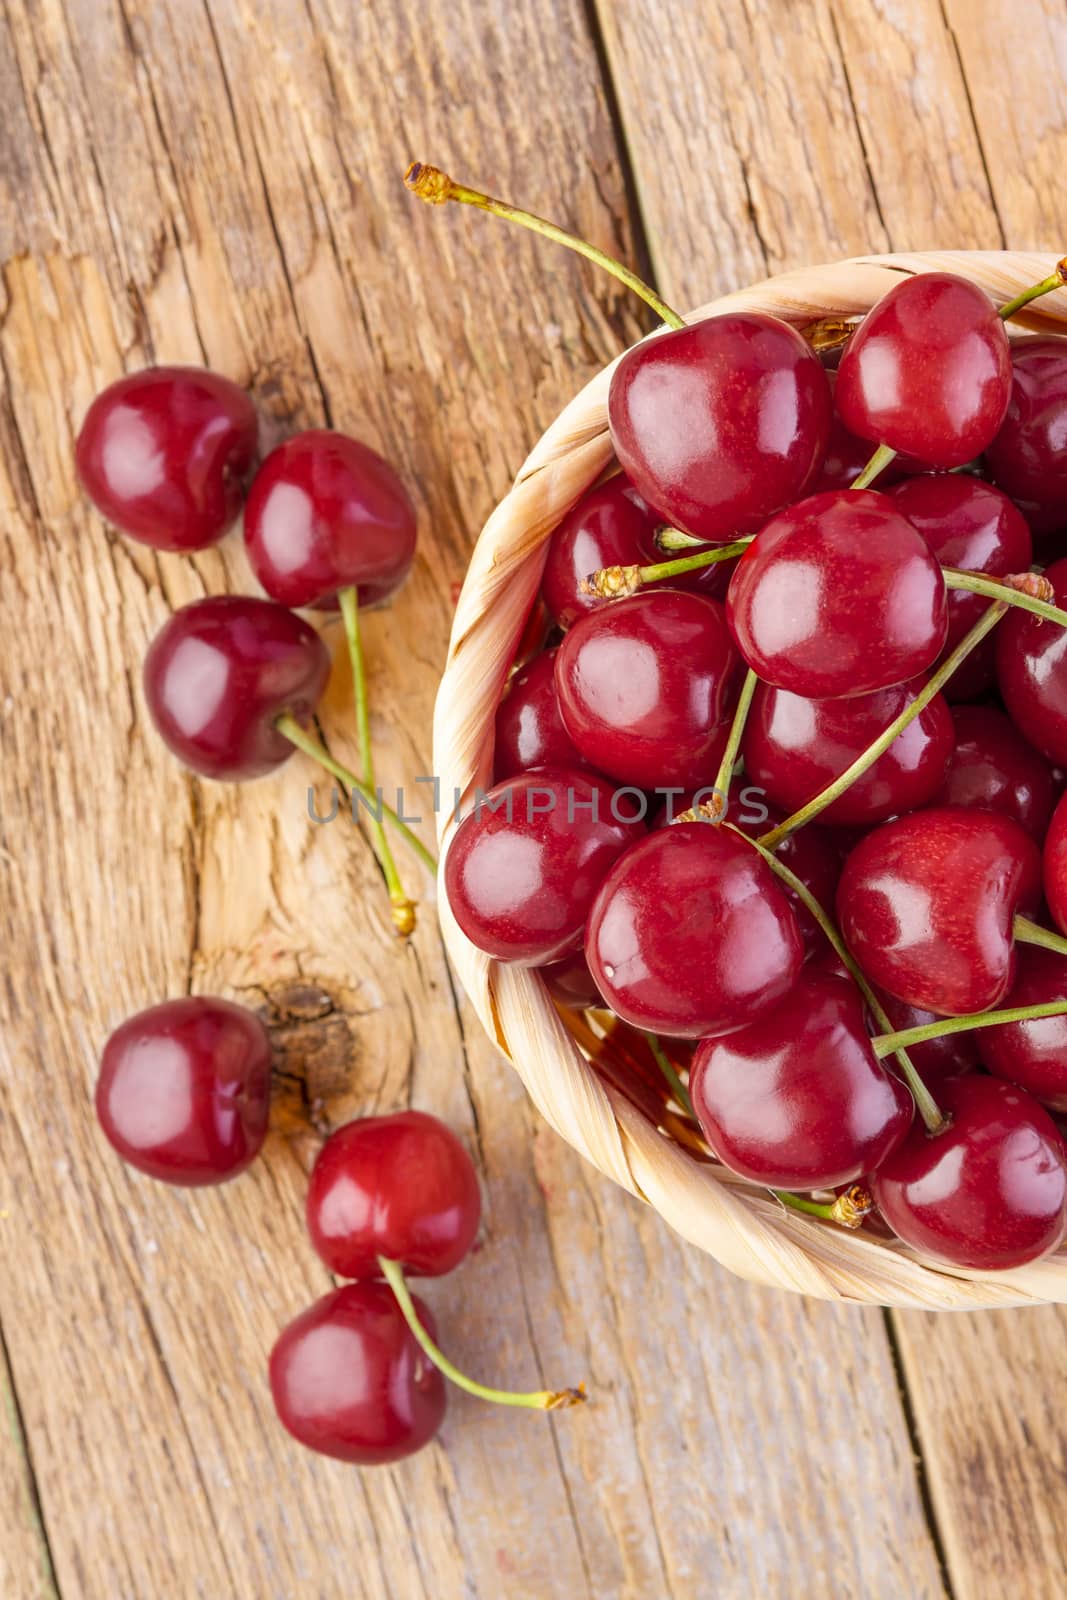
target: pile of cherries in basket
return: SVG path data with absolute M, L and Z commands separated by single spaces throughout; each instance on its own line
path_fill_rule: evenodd
M 549 539 L 540 598 L 550 626 L 542 652 L 519 664 L 496 716 L 495 784 L 456 829 L 444 865 L 449 906 L 467 939 L 496 960 L 538 968 L 562 1004 L 603 1007 L 646 1035 L 711 1158 L 791 1205 L 832 1221 L 883 1229 L 935 1262 L 977 1272 L 1023 1266 L 1061 1245 L 1067 1220 L 1067 931 L 1067 797 L 1067 568 L 1067 337 L 1008 337 L 1005 325 L 1025 304 L 1067 281 L 1064 265 L 999 309 L 981 287 L 945 271 L 901 278 L 861 321 L 797 327 L 743 308 L 687 326 L 649 290 L 641 290 L 671 327 L 626 352 L 611 373 L 607 417 L 618 466 L 575 504 Z M 428 168 L 412 167 L 408 185 L 428 201 L 460 200 L 516 218 L 516 213 Z M 738 769 L 745 785 L 740 814 L 729 798 Z
M 76 458 L 80 482 L 108 521 L 156 550 L 193 552 L 220 540 L 244 504 L 244 539 L 252 567 L 271 599 L 228 595 L 198 600 L 174 612 L 155 638 L 144 662 L 144 688 L 150 714 L 165 743 L 195 773 L 218 780 L 261 778 L 300 747 L 365 800 L 398 935 L 412 932 L 415 910 L 402 887 L 381 825 L 388 820 L 432 871 L 436 862 L 375 790 L 359 617 L 362 609 L 390 597 L 411 567 L 416 533 L 413 508 L 397 474 L 374 450 L 339 433 L 317 429 L 288 439 L 266 457 L 248 488 L 257 450 L 257 417 L 249 396 L 223 376 L 196 368 L 156 368 L 122 378 L 93 401 L 78 438 Z M 455 1269 L 474 1244 L 481 1216 L 480 1190 L 470 1156 L 443 1123 L 419 1111 L 349 1122 L 326 1139 L 311 1173 L 306 1218 L 313 1245 L 331 1272 L 350 1281 L 314 1304 L 281 1333 L 270 1359 L 270 1383 L 279 1418 L 297 1439 L 319 1452 L 362 1464 L 394 1461 L 419 1449 L 436 1433 L 445 1411 L 444 1375 L 477 1396 L 548 1411 L 581 1400 L 581 1390 L 519 1394 L 487 1389 L 461 1374 L 435 1345 L 431 1313 L 407 1291 L 405 1272 L 434 1277 Z M 256 1014 L 221 997 L 194 996 L 154 1005 L 123 1022 L 105 1044 L 96 1095 L 97 1116 L 108 1140 L 129 1164 L 157 1179 L 185 1187 L 222 1183 L 242 1173 L 259 1153 L 268 1130 L 272 1043 Z M 330 673 L 327 646 L 294 606 L 342 611 L 352 669 L 363 778 L 341 766 L 307 728 Z

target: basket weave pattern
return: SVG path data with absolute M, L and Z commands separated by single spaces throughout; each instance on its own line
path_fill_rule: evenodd
M 1025 1268 L 982 1275 L 925 1263 L 907 1247 L 863 1229 L 855 1233 L 787 1209 L 767 1193 L 720 1167 L 697 1161 L 599 1078 L 564 1027 L 536 971 L 502 965 L 477 950 L 458 929 L 440 882 L 440 919 L 452 961 L 486 1031 L 513 1063 L 540 1112 L 560 1135 L 607 1176 L 653 1206 L 677 1232 L 745 1279 L 822 1298 L 926 1309 L 960 1310 L 1067 1301 L 1067 1249 Z M 456 611 L 445 672 L 437 696 L 434 724 L 434 767 L 447 797 L 490 785 L 494 715 L 520 635 L 540 584 L 548 538 L 562 517 L 613 460 L 605 410 L 613 366 L 607 367 L 584 388 L 540 439 L 478 539 Z M 947 252 L 854 259 L 779 276 L 699 308 L 690 322 L 731 308 L 770 312 L 800 327 L 823 318 L 862 315 L 904 274 L 947 269 L 972 279 L 1001 304 L 1054 269 L 1055 256 L 1022 252 Z M 1012 331 L 1067 331 L 1067 291 L 1043 298 L 1012 323 Z M 443 849 L 455 828 L 454 815 L 443 806 L 437 822 Z

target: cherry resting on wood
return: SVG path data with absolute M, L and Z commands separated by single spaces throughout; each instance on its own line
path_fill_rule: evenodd
M 1062 1139 L 1047 1112 L 1026 1092 L 993 1078 L 967 1075 L 940 1086 L 938 1100 L 952 1125 L 932 1137 L 919 1121 L 873 1175 L 870 1185 L 879 1210 L 897 1235 L 920 1252 L 971 1270 L 1003 1270 L 1033 1261 L 1057 1247 L 1064 1237 L 1067 1194 L 1067 1160 Z
M 802 495 L 821 464 L 829 436 L 832 405 L 828 380 L 817 358 L 796 330 L 772 317 L 756 312 L 732 312 L 649 338 L 623 354 L 612 377 L 608 403 L 609 427 L 618 459 L 640 494 L 664 519 L 702 539 L 721 542 L 758 529 L 767 518 Z
M 616 800 L 616 787 L 591 772 L 546 768 L 493 787 L 461 822 L 448 849 L 444 870 L 448 903 L 463 933 L 480 949 L 498 959 L 525 965 L 544 965 L 580 948 L 584 924 L 594 897 L 610 867 L 633 839 L 644 836 L 644 826 L 636 820 L 617 821 L 615 811 L 625 812 L 625 797 Z
M 1000 812 L 1013 818 L 1041 845 L 1053 810 L 1054 794 L 1052 772 L 1047 762 L 1019 735 L 1009 718 L 991 706 L 956 706 L 952 712 L 956 743 L 948 768 L 945 784 L 935 802 L 940 805 L 957 805 Z
M 96 1091 L 96 1110 L 103 1133 L 122 1158 L 147 1175 L 182 1187 L 223 1183 L 246 1169 L 259 1152 L 267 1131 L 271 1082 L 271 1044 L 265 1027 L 251 1011 L 221 998 L 197 996 L 157 1004 L 127 1019 L 112 1033 L 105 1046 Z
M 383 457 L 353 438 L 328 430 L 308 430 L 285 441 L 266 457 L 250 488 L 244 521 L 244 537 L 251 565 L 268 595 L 287 606 L 336 610 L 338 590 L 356 586 L 361 607 L 383 601 L 401 585 L 410 568 L 417 538 L 413 506 L 397 473 Z
M 932 665 L 944 646 L 947 629 L 946 589 L 942 573 L 925 540 L 886 496 L 871 490 L 845 490 L 810 496 L 770 520 L 740 558 L 729 584 L 726 607 L 731 633 L 742 657 L 764 682 L 812 698 L 852 697 L 905 682 Z
M 249 396 L 230 380 L 204 368 L 156 367 L 120 378 L 94 399 L 85 417 L 76 444 L 76 468 L 81 485 L 103 516 L 126 534 L 160 551 L 191 551 L 217 542 L 237 516 L 257 448 L 257 416 Z
M 995 1076 L 1013 1082 L 1047 1106 L 1067 1112 L 1067 1016 L 1059 1015 L 982 1028 L 975 1036 L 984 1063 Z M 1067 959 L 1056 952 L 1035 946 L 1023 946 L 1018 952 L 1016 978 L 1004 1002 L 1005 1008 L 1014 1008 L 1067 1000 Z
M 446 1411 L 445 1379 L 416 1343 L 390 1287 L 378 1282 L 345 1284 L 319 1300 L 284 1329 L 271 1352 L 269 1371 L 274 1406 L 282 1423 L 299 1442 L 319 1453 L 363 1466 L 397 1461 L 418 1451 L 436 1435 Z M 413 1299 L 420 1323 L 435 1337 L 435 1323 L 425 1303 Z
M 1006 616 L 997 629 L 996 660 L 998 686 L 1008 714 L 1023 737 L 1053 763 L 1067 765 L 1067 629 L 1019 609 Z M 1062 607 L 1067 601 L 1067 560 L 1061 560 L 1048 567 L 1044 575 L 1053 587 L 1053 604 Z
M 380 1277 L 379 1256 L 399 1262 L 407 1273 L 434 1277 L 450 1272 L 465 1258 L 476 1237 L 481 1215 L 480 1190 L 471 1157 L 450 1129 L 435 1117 L 413 1110 L 361 1119 L 335 1130 L 320 1150 L 309 1180 L 306 1213 L 311 1242 L 331 1272 L 350 1279 Z
M 580 620 L 569 630 L 557 652 L 554 672 L 564 727 L 587 762 L 620 781 L 646 788 L 675 784 L 685 787 L 714 779 L 712 756 L 736 678 L 737 658 L 729 637 L 723 608 L 718 602 L 692 594 L 652 589 L 609 604 Z
M 953 806 L 919 811 L 883 824 L 862 839 L 846 859 L 837 895 L 838 922 L 846 945 L 870 981 L 907 1003 L 948 1017 L 985 1011 L 1001 1003 L 1015 976 L 1014 921 L 1016 913 L 1034 911 L 1040 895 L 1040 855 L 1032 840 L 1014 820 L 997 814 Z
M 675 823 L 634 844 L 608 873 L 593 904 L 586 930 L 586 954 L 596 985 L 617 1015 L 638 1028 L 670 1036 L 696 1038 L 744 1025 L 755 1009 L 776 1000 L 794 984 L 803 960 L 803 943 L 792 907 L 775 877 L 750 844 L 731 830 L 705 822 Z
M 705 1038 L 696 1050 L 689 1088 L 697 1117 L 715 1155 L 735 1173 L 772 1188 L 811 1190 L 851 1182 L 877 1167 L 909 1129 L 915 1108 L 909 1092 L 876 1060 L 865 1025 L 863 998 L 853 982 L 808 968 L 780 1003 L 745 1027 L 722 1038 Z
M 841 419 L 850 432 L 944 470 L 964 465 L 982 453 L 997 435 L 1007 410 L 1011 380 L 1011 359 L 1007 334 L 992 302 L 980 288 L 957 276 L 940 272 L 920 274 L 898 283 L 870 310 L 845 348 L 838 370 L 834 402 Z
M 496 713 L 494 748 L 494 782 L 499 783 L 537 767 L 549 765 L 580 769 L 587 764 L 565 730 L 560 712 L 554 677 L 555 650 L 534 657 L 512 676 Z
M 1058 531 L 1067 519 L 1067 457 L 1064 446 L 1067 435 L 1067 339 L 1052 336 L 1020 338 L 1012 347 L 1012 376 L 1009 403 L 1001 429 L 986 451 L 986 463 L 994 482 L 1021 505 L 1036 532 Z
M 250 597 L 222 596 L 196 601 L 178 610 L 157 633 L 146 656 L 143 671 L 145 695 L 152 719 L 164 742 L 181 761 L 203 776 L 230 781 L 254 778 L 275 769 L 293 753 L 293 744 L 274 727 L 276 718 L 286 712 L 303 723 L 312 715 L 331 672 L 329 654 L 316 632 L 296 614 L 273 602 Z

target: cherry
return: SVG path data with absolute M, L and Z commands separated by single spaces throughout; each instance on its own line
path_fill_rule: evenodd
M 935 1095 L 943 1082 L 972 1070 L 979 1064 L 978 1036 L 974 1031 L 942 1034 L 908 1047 L 908 1054 L 921 1079 Z M 923 1008 L 908 1005 L 882 990 L 877 996 L 894 1032 L 926 1026 L 941 1019 L 937 1014 Z M 984 1038 L 992 1030 L 983 1030 Z
M 944 646 L 947 628 L 946 590 L 941 571 L 924 539 L 886 496 L 870 490 L 844 490 L 812 496 L 773 517 L 740 558 L 729 585 L 727 612 L 733 638 L 744 660 L 763 681 L 797 694 L 819 698 L 861 695 L 904 682 L 933 664 Z
M 224 595 L 196 601 L 175 612 L 154 638 L 144 662 L 144 688 L 150 714 L 164 742 L 185 764 L 204 776 L 224 780 L 250 779 L 271 771 L 292 755 L 293 745 L 275 726 L 277 716 L 288 713 L 301 722 L 309 719 L 326 685 L 330 669 L 329 653 L 314 630 L 297 615 L 268 600 Z
M 853 983 L 823 972 L 806 970 L 782 1001 L 768 1013 L 725 1037 L 704 1039 L 696 1051 L 689 1087 L 696 1115 L 714 1153 L 732 1172 L 772 1188 L 811 1190 L 854 1181 L 878 1165 L 907 1132 L 915 1109 L 907 1090 L 876 1059 L 865 1028 L 863 998 Z
M 953 274 L 934 272 L 907 278 L 888 292 L 868 314 L 844 350 L 838 370 L 835 403 L 843 424 L 854 434 L 944 470 L 966 464 L 982 453 L 994 439 L 1006 415 L 1011 381 L 1011 356 L 1005 328 L 993 304 L 981 288 Z
M 952 806 L 916 812 L 886 823 L 866 836 L 847 857 L 836 897 L 840 928 L 850 952 L 872 983 L 910 1004 L 949 1017 L 984 1011 L 1000 1003 L 1013 982 L 1015 964 L 1013 923 L 1019 909 L 1033 910 L 1040 889 L 1040 859 L 1037 847 L 1016 821 L 998 814 Z
M 842 868 L 842 856 L 828 831 L 812 823 L 785 837 L 775 850 L 775 855 L 805 886 L 819 905 L 824 907 L 833 905 Z M 793 889 L 783 883 L 781 887 L 792 905 L 808 958 L 826 949 L 826 939 L 811 913 Z M 766 807 L 760 807 L 765 814 L 759 821 L 753 820 L 744 805 L 730 810 L 729 821 L 747 836 L 757 838 L 769 828 L 778 824 L 784 818 Z
M 269 1373 L 274 1406 L 283 1425 L 300 1443 L 321 1454 L 364 1466 L 397 1461 L 418 1451 L 436 1435 L 447 1409 L 444 1377 L 421 1350 L 407 1324 L 391 1288 L 377 1281 L 348 1284 L 321 1298 L 283 1330 L 271 1351 Z M 435 1325 L 428 1308 L 416 1298 L 415 1307 L 420 1322 L 434 1335 Z
M 450 1129 L 435 1117 L 411 1109 L 397 1114 L 362 1118 L 337 1129 L 325 1142 L 312 1169 L 307 1198 L 307 1225 L 313 1245 L 331 1273 L 356 1279 L 380 1277 L 379 1256 L 399 1262 L 405 1271 L 422 1276 L 440 1276 L 456 1268 L 468 1253 L 477 1234 L 481 1213 L 480 1190 L 471 1157 Z
M 845 426 L 835 408 L 832 418 L 828 445 L 819 471 L 810 486 L 810 493 L 815 494 L 848 488 L 865 468 L 872 454 L 870 442 L 851 433 Z M 893 462 L 878 479 L 882 488 L 896 476 L 894 469 L 899 470 L 899 462 Z M 836 369 L 827 373 L 832 395 L 836 385 Z
M 933 1136 L 918 1122 L 873 1175 L 871 1190 L 881 1213 L 897 1235 L 919 1252 L 970 1270 L 1000 1270 L 1023 1265 L 1055 1249 L 1064 1237 L 1067 1199 L 1067 1158 L 1062 1140 L 1050 1117 L 1028 1093 L 996 1079 L 969 1075 L 941 1085 L 939 1100 L 951 1124 Z
M 583 950 L 541 968 L 540 973 L 552 997 L 561 1004 L 573 1010 L 582 1010 L 593 1007 L 602 1007 L 604 1002 L 592 976 Z
M 534 658 L 514 674 L 496 714 L 494 752 L 494 778 L 497 783 L 537 767 L 548 765 L 581 768 L 587 765 L 563 725 L 555 684 L 555 650 Z
M 853 699 L 811 700 L 761 684 L 756 688 L 742 743 L 747 782 L 762 788 L 771 802 L 791 814 L 830 784 L 911 704 L 926 680 L 920 679 Z M 942 788 L 954 745 L 952 716 L 942 695 L 936 695 L 871 766 L 820 814 L 824 823 L 869 825 L 928 804 Z
M 652 589 L 606 605 L 576 623 L 566 635 L 556 655 L 555 678 L 564 727 L 588 763 L 623 782 L 646 788 L 675 784 L 685 787 L 714 779 L 713 754 L 736 675 L 736 661 L 722 606 L 716 601 L 688 593 Z
M 1021 1087 L 1045 1104 L 1059 1111 L 1067 1111 L 1067 1015 L 1057 1015 L 983 1028 L 976 1038 L 988 1071 Z M 1033 945 L 1020 948 L 1015 980 L 1004 1002 L 1006 1009 L 1067 1000 L 1067 962 L 1061 954 Z
M 997 630 L 996 661 L 998 686 L 1008 713 L 1025 739 L 1053 763 L 1067 763 L 1067 629 L 1017 608 L 1004 618 Z M 1062 607 L 1067 600 L 1067 559 L 1055 562 L 1044 574 L 1053 587 L 1054 604 Z
M 219 541 L 237 515 L 257 449 L 257 417 L 249 396 L 226 377 L 196 367 L 158 367 L 125 376 L 109 386 L 91 403 L 76 441 L 75 462 L 80 484 L 103 516 L 128 535 L 161 551 L 192 551 Z
M 990 706 L 957 706 L 952 713 L 957 742 L 937 804 L 973 807 L 1000 812 L 1013 818 L 1040 844 L 1046 834 L 1054 803 L 1052 769 L 1017 732 L 1008 717 Z
M 945 474 L 925 474 L 894 486 L 889 495 L 903 515 L 919 530 L 937 561 L 946 566 L 1000 577 L 1027 571 L 1033 558 L 1032 539 L 1026 521 L 1005 494 L 974 477 Z M 945 690 L 951 700 L 968 700 L 987 691 L 994 683 L 995 638 L 989 637 L 960 664 Z M 944 653 L 950 651 L 978 620 L 988 603 L 986 598 L 960 589 L 948 592 L 948 630 Z
M 338 590 L 356 586 L 362 607 L 382 601 L 397 589 L 410 569 L 416 542 L 415 513 L 396 471 L 376 452 L 353 438 L 328 430 L 308 430 L 285 441 L 268 455 L 251 485 L 244 520 L 245 543 L 253 569 L 268 595 L 287 606 L 336 610 Z
M 827 378 L 817 358 L 795 330 L 769 315 L 735 311 L 649 339 L 629 350 L 618 362 L 610 386 L 608 408 L 610 430 L 618 459 L 644 499 L 668 521 L 705 540 L 724 540 L 755 530 L 770 516 L 802 495 L 821 463 L 829 436 L 832 406 Z
M 1067 433 L 1067 339 L 1053 336 L 1018 339 L 1012 350 L 1012 374 L 1009 403 L 1002 426 L 986 452 L 986 464 L 995 482 L 1022 506 L 1036 532 L 1057 531 L 1067 519 L 1067 461 L 1063 452 Z
M 222 1183 L 244 1171 L 260 1151 L 268 1126 L 272 1050 L 266 1028 L 252 1012 L 221 998 L 197 996 L 157 1004 L 127 1019 L 111 1034 L 105 1046 L 96 1091 L 96 1111 L 105 1136 L 123 1159 L 147 1175 L 182 1187 Z
M 548 767 L 496 786 L 477 801 L 456 831 L 446 857 L 444 872 L 448 902 L 463 933 L 480 949 L 500 960 L 536 966 L 555 961 L 581 947 L 583 927 L 594 897 L 611 866 L 632 840 L 644 834 L 643 826 L 626 814 L 613 786 L 593 773 Z
M 803 942 L 789 901 L 772 873 L 749 843 L 730 829 L 704 822 L 675 823 L 634 844 L 607 874 L 590 912 L 586 933 L 586 955 L 597 987 L 616 1014 L 638 1028 L 670 1036 L 700 1037 L 743 1025 L 755 1009 L 783 996 L 798 976 L 803 958 Z
M 1061 795 L 1056 803 L 1045 841 L 1043 859 L 1043 884 L 1045 897 L 1052 919 L 1063 932 L 1067 934 L 1067 795 Z

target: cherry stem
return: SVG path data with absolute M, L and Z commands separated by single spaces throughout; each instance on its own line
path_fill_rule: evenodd
M 1057 1016 L 1067 1014 L 1067 1000 L 1034 1004 L 1029 1006 L 993 1010 L 983 1013 L 944 1019 L 925 1025 L 873 1038 L 872 1043 L 876 1055 L 880 1059 L 900 1047 L 908 1048 L 940 1037 L 987 1027 Z
M 508 1406 L 542 1410 L 557 1410 L 583 1403 L 586 1399 L 584 1386 L 556 1391 L 517 1392 L 487 1387 L 466 1376 L 438 1348 L 419 1319 L 401 1265 L 397 1262 L 379 1255 L 378 1264 L 394 1295 L 409 1328 L 424 1353 L 445 1377 L 463 1390 L 487 1401 Z
M 830 1202 L 821 1202 L 787 1191 L 774 1190 L 770 1191 L 780 1202 L 794 1210 L 835 1222 L 852 1230 L 858 1229 L 873 1207 L 873 1199 L 869 1192 L 860 1185 L 854 1185 Z
M 732 777 L 754 693 L 759 681 L 757 674 L 750 667 L 745 675 L 727 741 L 715 779 L 713 801 L 715 817 L 720 817 L 727 812 Z
M 672 330 L 686 327 L 685 321 L 662 300 L 651 287 L 619 261 L 587 241 L 532 213 L 473 189 L 455 183 L 453 179 L 435 167 L 413 161 L 406 171 L 404 181 L 409 190 L 428 203 L 436 205 L 451 201 L 472 206 L 531 230 L 581 255 L 606 271 L 641 298 Z
M 694 1123 L 698 1122 L 689 1093 L 678 1072 L 667 1055 L 657 1035 L 653 1033 L 646 1033 L 644 1037 L 655 1060 L 670 1088 L 675 1099 Z
M 894 449 L 884 444 L 879 444 L 859 475 L 849 487 L 853 490 L 860 490 L 868 487 L 895 458 L 898 452 Z
M 892 1033 L 892 1025 L 874 990 L 849 951 L 836 925 L 804 882 L 766 846 L 766 840 L 754 839 L 733 829 L 757 851 L 777 877 L 796 894 L 813 918 L 859 989 L 870 1013 L 885 1037 Z M 941 1112 L 903 1047 L 898 1047 L 893 1053 L 925 1124 L 931 1132 L 938 1132 L 945 1123 Z
M 679 528 L 664 524 L 657 529 L 653 540 L 658 549 L 667 553 L 697 548 L 702 551 L 706 550 L 707 542 Z
M 1067 256 L 1059 261 L 1053 273 L 1039 282 L 1024 290 L 1000 308 L 998 314 L 1002 320 L 1007 320 L 1032 301 L 1064 285 L 1067 281 Z
M 604 568 L 582 579 L 579 586 L 582 593 L 601 599 L 615 599 L 629 596 L 648 585 L 669 580 L 743 554 L 752 541 L 752 535 L 728 544 L 702 550 L 697 554 L 654 564 L 616 566 Z
M 361 637 L 358 589 L 352 584 L 340 590 L 338 596 L 351 665 L 358 737 L 360 748 L 364 782 L 371 791 L 376 790 L 369 716 L 369 699 Z M 372 812 L 369 818 L 371 833 L 384 876 L 392 910 L 392 922 L 400 937 L 409 937 L 416 925 L 415 906 L 404 891 L 382 820 Z
M 1020 942 L 1037 946 L 1062 955 L 1067 955 L 1067 938 L 1042 927 L 1021 915 L 1014 917 L 1013 930 L 1015 939 Z
M 375 814 L 380 808 L 383 817 L 411 847 L 432 874 L 436 875 L 438 865 L 435 857 L 392 808 L 349 769 L 334 759 L 322 744 L 309 735 L 294 717 L 287 713 L 276 719 L 275 726 L 281 734 L 343 784 L 357 793 Z
M 1009 602 L 998 600 L 989 606 L 978 621 L 944 660 L 911 702 L 861 754 L 832 782 L 793 814 L 763 836 L 758 843 L 771 850 L 791 833 L 816 817 L 839 797 L 873 765 L 907 726 L 930 704 L 962 662 L 1009 610 Z
M 1067 612 L 1049 603 L 1047 598 L 1055 592 L 1047 577 L 1034 573 L 1024 573 L 997 580 L 975 573 L 952 568 L 942 568 L 946 588 L 972 592 L 1022 608 L 1045 620 L 1067 627 Z

